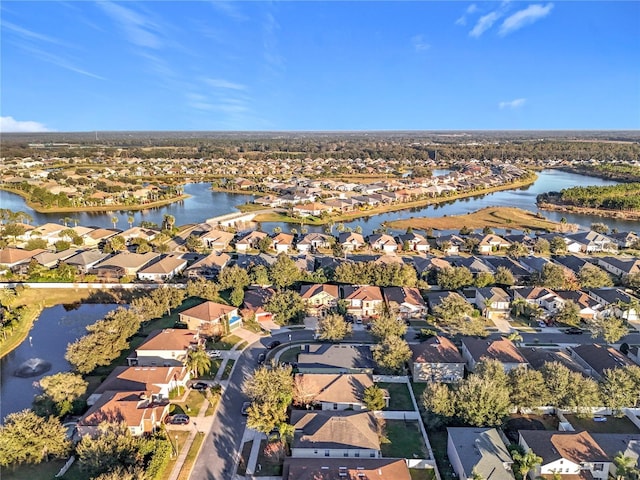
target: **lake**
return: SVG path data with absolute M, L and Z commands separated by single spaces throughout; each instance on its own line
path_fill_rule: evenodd
M 344 223 L 352 229 L 360 225 L 365 235 L 371 234 L 383 222 L 414 217 L 452 215 L 462 215 L 488 206 L 511 206 L 537 212 L 536 199 L 538 194 L 579 185 L 613 185 L 618 182 L 557 170 L 545 170 L 538 173 L 538 178 L 534 184 L 520 189 L 506 190 L 444 203 L 372 216 Z M 185 192 L 193 196 L 183 201 L 159 208 L 140 211 L 133 213 L 136 226 L 142 220 L 161 224 L 164 214 L 175 215 L 177 225 L 199 223 L 216 216 L 236 211 L 236 206 L 252 200 L 254 196 L 210 191 L 210 183 L 198 183 L 185 185 Z M 126 229 L 129 212 L 79 213 L 75 215 L 63 214 L 40 214 L 27 207 L 23 199 L 15 194 L 0 191 L 0 206 L 16 211 L 21 210 L 33 215 L 35 223 L 58 222 L 65 216 L 78 218 L 80 225 L 90 226 L 113 227 L 110 218 L 114 215 L 120 218 L 117 228 Z M 563 216 L 570 223 L 577 223 L 585 229 L 597 221 L 619 230 L 640 230 L 640 222 L 585 215 L 546 211 L 542 211 L 543 216 L 558 222 Z M 293 227 L 300 231 L 300 225 L 265 222 L 261 227 L 267 232 L 272 232 L 276 226 L 288 233 Z M 307 227 L 309 231 L 322 231 L 323 227 Z M 437 173 L 447 173 L 446 169 Z
M 2 420 L 8 414 L 31 407 L 33 397 L 41 392 L 36 384 L 42 377 L 71 370 L 71 366 L 64 357 L 68 344 L 85 335 L 87 326 L 95 322 L 119 306 L 112 304 L 82 304 L 76 309 L 66 310 L 63 304 L 44 309 L 39 317 L 34 323 L 27 338 L 13 351 L 0 360 L 0 409 Z M 33 376 L 25 377 L 14 376 L 17 370 L 32 367 L 36 369 L 50 363 L 50 370 Z

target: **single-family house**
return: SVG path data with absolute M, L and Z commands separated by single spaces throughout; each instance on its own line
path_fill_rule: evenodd
M 377 315 L 383 304 L 383 295 L 380 287 L 367 285 L 363 286 L 341 286 L 341 296 L 347 303 L 347 313 L 361 319 L 366 319 Z
M 274 288 L 253 286 L 246 290 L 245 293 L 241 312 L 243 318 L 249 318 L 253 317 L 256 321 L 261 322 L 271 321 L 273 317 L 272 313 L 265 310 L 265 305 L 275 292 Z
M 297 360 L 299 373 L 347 373 L 356 374 L 361 373 L 372 374 L 375 364 L 373 360 L 371 349 L 368 345 L 350 345 L 343 344 L 339 345 L 327 344 L 312 344 L 303 346 L 303 350 L 298 356 Z
M 565 302 L 572 301 L 578 306 L 580 317 L 586 320 L 593 319 L 598 313 L 599 306 L 598 302 L 593 299 L 583 292 L 578 290 L 556 290 L 556 295 Z
M 173 255 L 167 255 L 137 272 L 138 279 L 142 281 L 163 282 L 170 280 L 183 271 L 187 265 L 187 260 Z
M 96 249 L 92 250 L 88 250 L 82 251 L 73 256 L 66 259 L 65 263 L 76 268 L 79 273 L 87 274 L 98 264 L 109 257 L 111 254 L 103 253 Z
M 513 461 L 502 438 L 495 428 L 451 427 L 447 427 L 447 454 L 454 471 L 460 480 L 470 480 L 479 476 L 484 479 L 511 480 L 515 478 L 511 469 Z
M 98 246 L 113 236 L 117 235 L 122 231 L 115 229 L 98 228 L 93 230 L 84 236 L 83 237 L 84 242 L 84 246 L 89 247 L 93 247 Z
M 235 247 L 238 252 L 246 252 L 251 249 L 255 250 L 258 249 L 258 244 L 263 238 L 267 237 L 267 233 L 259 231 L 252 231 L 237 241 Z
M 397 243 L 401 245 L 403 249 L 407 246 L 410 251 L 421 253 L 426 253 L 430 251 L 430 246 L 427 240 L 423 235 L 413 232 L 402 234 L 397 236 Z
M 601 308 L 599 314 L 604 317 L 613 316 L 631 321 L 638 321 L 640 318 L 640 310 L 637 305 L 639 301 L 638 299 L 617 288 L 603 287 L 605 288 L 586 289 L 586 293 L 600 304 Z
M 95 266 L 94 269 L 99 278 L 106 279 L 117 279 L 126 276 L 134 276 L 139 271 L 143 269 L 160 256 L 160 254 L 153 252 L 148 252 L 140 254 L 136 253 L 132 253 L 125 251 L 108 258 Z
M 549 315 L 555 314 L 564 304 L 564 300 L 552 290 L 545 287 L 523 287 L 521 288 L 515 288 L 512 290 L 514 298 L 514 301 L 519 300 L 523 300 L 530 304 L 539 306 Z
M 179 314 L 180 322 L 186 324 L 188 329 L 193 330 L 197 330 L 201 335 L 216 336 L 222 336 L 242 326 L 241 318 L 238 313 L 238 308 L 232 306 L 206 301 L 206 302 L 186 310 Z
M 481 239 L 477 246 L 477 249 L 480 254 L 490 254 L 508 248 L 512 244 L 500 236 L 493 234 L 487 234 Z
M 609 233 L 608 236 L 616 242 L 618 248 L 630 248 L 634 246 L 640 239 L 640 237 L 634 232 L 620 232 L 616 233 Z
M 332 239 L 329 235 L 318 233 L 309 233 L 301 240 L 297 243 L 296 247 L 298 251 L 302 253 L 313 252 L 317 251 L 319 249 L 326 249 L 331 248 L 332 243 Z
M 299 373 L 294 376 L 297 391 L 301 393 L 303 398 L 298 399 L 303 404 L 309 406 L 319 406 L 321 410 L 367 410 L 364 401 L 364 393 L 365 389 L 374 385 L 372 375 L 368 374 L 320 374 L 316 373 L 308 374 Z M 387 407 L 388 405 L 388 394 L 387 396 Z
M 493 316 L 503 316 L 509 313 L 511 300 L 510 295 L 503 289 L 499 287 L 482 287 L 480 288 L 476 288 L 475 303 L 484 316 L 488 318 L 493 318 Z
M 396 309 L 400 316 L 405 319 L 414 318 L 420 318 L 427 313 L 427 306 L 418 288 L 412 287 L 383 287 L 383 293 L 386 304 L 392 309 Z
M 385 253 L 392 253 L 398 251 L 398 245 L 395 239 L 391 235 L 385 234 L 375 234 L 370 236 L 368 240 L 370 245 L 373 250 L 377 250 L 382 251 Z
M 596 258 L 598 265 L 610 273 L 622 279 L 624 279 L 630 275 L 640 273 L 640 259 L 633 257 L 617 257 L 608 256 Z
M 282 480 L 411 480 L 411 475 L 405 460 L 396 458 L 343 458 L 338 461 L 331 458 L 321 459 L 285 457 Z
M 462 355 L 465 360 L 470 371 L 474 371 L 478 363 L 484 360 L 497 360 L 503 365 L 505 372 L 509 371 L 520 366 L 528 366 L 528 363 L 513 343 L 505 338 L 495 340 L 469 337 L 462 338 Z
M 189 278 L 199 278 L 199 277 L 210 280 L 216 278 L 222 270 L 224 268 L 228 265 L 231 260 L 231 256 L 226 253 L 220 253 L 212 252 L 212 253 L 201 258 L 185 269 L 184 274 Z
M 447 337 L 435 336 L 419 344 L 409 344 L 412 351 L 411 370 L 414 382 L 431 382 L 454 383 L 462 380 L 464 375 L 465 361 L 454 344 Z
M 360 249 L 364 247 L 365 245 L 364 237 L 361 234 L 353 232 L 344 232 L 339 234 L 338 243 L 341 245 L 344 252 L 352 252 Z
M 199 237 L 205 246 L 215 252 L 221 252 L 227 249 L 234 237 L 234 233 L 218 230 L 210 230 Z
M 152 331 L 140 346 L 126 359 L 129 366 L 179 366 L 184 364 L 188 351 L 203 343 L 203 339 L 198 334 L 197 330 L 177 329 L 165 329 Z
M 63 262 L 67 259 L 77 254 L 79 250 L 75 248 L 70 248 L 65 250 L 58 252 L 45 251 L 34 256 L 33 259 L 37 261 L 41 265 L 48 268 L 54 268 L 61 262 Z
M 583 253 L 606 252 L 611 252 L 617 250 L 617 244 L 615 240 L 603 234 L 593 231 L 589 231 L 585 232 L 578 232 L 569 234 L 565 234 L 565 238 L 580 245 L 580 249 Z
M 531 479 L 546 475 L 560 474 L 562 478 L 581 478 L 608 479 L 610 467 L 612 460 L 587 431 L 576 432 L 536 430 L 519 430 L 519 444 L 526 452 L 531 450 L 538 456 L 542 458 L 542 463 L 534 467 L 529 473 Z M 583 476 L 588 472 L 590 477 Z
M 146 241 L 150 241 L 154 239 L 160 232 L 156 230 L 148 228 L 135 227 L 131 227 L 120 234 L 128 244 L 134 239 L 141 239 Z
M 306 411 L 294 410 L 291 415 L 291 423 L 294 428 L 294 435 L 291 447 L 291 456 L 295 458 L 319 458 L 326 457 L 338 459 L 349 458 L 377 458 L 381 456 L 378 432 L 378 424 L 375 416 L 370 412 L 348 411 Z
M 310 202 L 308 203 L 298 204 L 293 207 L 293 212 L 296 213 L 302 217 L 314 216 L 316 217 L 320 216 L 324 212 L 328 212 L 332 209 L 330 207 L 322 203 L 318 202 Z
M 539 370 L 543 368 L 544 364 L 550 362 L 557 362 L 566 367 L 573 372 L 584 373 L 583 367 L 567 353 L 567 349 L 550 347 L 529 347 L 523 346 L 518 348 L 519 351 L 526 360 L 531 368 L 535 370 Z
M 31 259 L 41 254 L 43 254 L 48 251 L 43 249 L 27 250 L 9 247 L 0 250 L 0 265 L 12 269 L 21 265 L 28 265 Z
M 448 235 L 443 235 L 436 237 L 435 242 L 438 248 L 446 255 L 457 255 L 460 251 L 465 250 L 465 239 L 459 236 L 454 234 Z
M 322 316 L 329 310 L 336 307 L 339 299 L 339 288 L 337 285 L 323 284 L 313 284 L 309 285 L 301 285 L 300 295 L 307 305 L 307 310 L 310 315 L 317 316 Z
M 604 377 L 606 369 L 607 370 L 630 366 L 635 364 L 623 354 L 614 348 L 609 346 L 598 344 L 583 344 L 568 348 L 572 358 L 583 367 L 585 374 L 592 376 L 596 380 L 601 381 Z
M 272 248 L 278 253 L 289 253 L 293 248 L 294 235 L 289 234 L 280 232 L 272 240 Z
M 591 433 L 591 436 L 607 455 L 610 459 L 614 459 L 619 453 L 632 460 L 631 466 L 638 468 L 638 461 L 640 457 L 640 434 L 610 433 Z M 611 462 L 609 474 L 614 478 L 617 478 L 617 469 L 614 462 Z

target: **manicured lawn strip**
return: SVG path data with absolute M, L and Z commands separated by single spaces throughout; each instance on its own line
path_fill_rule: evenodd
M 227 380 L 229 377 L 235 361 L 234 359 L 230 359 L 228 360 L 221 378 L 223 380 Z
M 264 455 L 264 451 L 266 446 L 268 442 L 265 438 L 260 443 L 260 449 L 256 465 L 255 467 L 254 476 L 281 476 L 283 471 L 283 463 L 274 464 Z M 262 466 L 261 467 L 260 471 L 258 471 L 258 465 Z
M 248 342 L 246 341 L 242 341 L 241 343 L 237 344 L 236 350 L 242 351 L 248 344 Z
M 188 453 L 178 476 L 178 480 L 189 480 L 193 466 L 194 465 L 201 446 L 205 438 L 205 433 L 198 433 L 194 438 Z
M 201 391 L 191 390 L 184 401 L 180 402 L 172 402 L 174 409 L 170 414 L 185 413 L 191 416 L 195 416 L 199 411 L 205 400 L 205 396 Z
M 400 458 L 428 458 L 428 454 L 417 421 L 385 420 L 386 424 L 385 430 L 385 435 L 389 442 L 380 444 L 383 457 Z
M 447 444 L 448 436 L 446 430 L 441 430 L 435 431 L 428 431 L 427 433 L 441 478 L 443 479 L 452 478 L 458 478 L 452 468 L 447 455 Z
M 291 363 L 293 362 L 297 362 L 298 354 L 302 352 L 302 347 L 296 346 L 286 350 L 282 352 L 279 358 L 279 362 L 287 362 Z
M 178 448 L 181 444 L 183 447 L 188 437 L 190 432 L 186 431 L 179 431 L 166 431 L 166 435 L 167 435 L 173 448 L 175 448 L 176 442 L 176 434 L 178 438 Z M 166 466 L 162 476 L 160 480 L 167 480 L 169 479 L 177 461 L 177 456 L 175 456 L 175 451 L 171 459 Z
M 221 339 L 217 342 L 211 342 L 207 344 L 207 348 L 210 349 L 225 350 L 229 350 L 236 344 L 242 341 L 242 339 L 235 335 L 231 334 Z
M 591 433 L 619 433 L 638 434 L 639 432 L 633 423 L 626 417 L 617 418 L 612 416 L 607 416 L 607 422 L 596 422 L 588 418 L 579 418 L 574 415 L 569 414 L 565 414 L 566 419 L 573 425 L 576 430 L 585 430 Z
M 198 378 L 212 380 L 214 379 L 220 367 L 222 362 L 222 358 L 218 358 L 214 359 L 211 359 L 211 366 L 210 370 L 208 374 L 205 374 Z
M 383 410 L 402 411 L 413 411 L 414 409 L 408 389 L 407 385 L 403 383 L 376 383 L 379 387 L 388 391 L 390 396 L 389 407 Z
M 19 466 L 14 469 L 10 468 L 2 468 L 2 480 L 51 480 L 65 464 L 65 460 L 55 460 L 57 461 L 46 462 L 36 465 L 23 465 Z M 73 476 L 69 476 L 69 472 L 62 478 L 70 480 L 83 480 L 88 478 L 88 473 L 83 477 Z
M 249 458 L 253 444 L 253 440 L 246 442 L 242 446 L 240 458 L 238 465 L 237 474 L 240 475 L 246 475 L 246 469 L 248 464 Z
M 409 469 L 410 474 L 412 480 L 435 480 L 436 478 L 434 469 L 429 468 L 427 469 Z

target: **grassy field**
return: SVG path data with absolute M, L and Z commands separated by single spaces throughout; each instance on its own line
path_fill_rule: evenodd
M 410 227 L 415 229 L 426 230 L 430 228 L 441 230 L 458 230 L 463 225 L 473 229 L 481 229 L 487 226 L 494 228 L 527 229 L 532 230 L 555 231 L 561 224 L 543 218 L 539 218 L 532 212 L 513 207 L 488 207 L 466 215 L 435 217 L 427 217 L 399 220 L 387 223 L 388 227 L 396 229 L 406 229 Z
M 390 396 L 389 407 L 384 410 L 399 411 L 413 411 L 414 409 L 408 389 L 407 385 L 403 383 L 377 383 L 377 386 L 388 391 Z
M 417 421 L 386 420 L 385 433 L 388 442 L 380 444 L 383 457 L 398 458 L 428 458 L 428 453 Z

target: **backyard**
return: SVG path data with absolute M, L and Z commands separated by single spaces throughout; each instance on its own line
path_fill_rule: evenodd
M 389 420 L 385 420 L 385 426 L 383 430 L 386 441 L 381 441 L 381 449 L 383 457 L 398 458 L 428 458 L 428 452 L 425 444 L 417 421 Z
M 603 417 L 607 421 L 595 421 L 591 418 L 580 418 L 574 415 L 569 414 L 565 414 L 565 417 L 577 431 L 585 430 L 591 433 L 622 433 L 635 434 L 639 433 L 638 428 L 626 417 L 617 418 L 612 416 Z
M 384 410 L 399 411 L 414 411 L 414 408 L 408 388 L 407 384 L 403 383 L 377 383 L 377 386 L 388 391 L 390 398 L 389 407 Z

